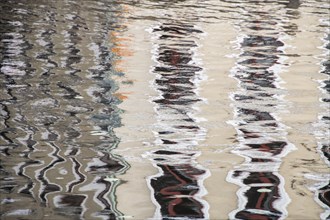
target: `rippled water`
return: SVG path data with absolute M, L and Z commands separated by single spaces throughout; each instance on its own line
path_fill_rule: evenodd
M 144 0 L 138 1 L 115 1 L 109 0 L 89 1 L 67 0 L 53 1 L 39 0 L 13 1 L 0 1 L 1 92 L 0 97 L 1 114 L 0 147 L 1 156 L 0 173 L 1 219 L 287 219 L 330 219 L 330 134 L 329 93 L 330 53 L 329 2 L 321 0 L 257 1 L 197 1 L 193 0 L 163 1 Z

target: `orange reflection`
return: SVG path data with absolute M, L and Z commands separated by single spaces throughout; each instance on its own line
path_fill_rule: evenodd
M 114 93 L 113 95 L 118 98 L 118 99 L 122 101 L 128 98 L 128 96 L 127 95 L 132 93 L 130 92 L 123 92 L 121 93 Z
M 117 73 L 113 76 L 117 79 L 115 79 L 118 83 L 127 84 L 132 84 L 133 80 L 127 79 L 125 75 L 127 65 L 127 59 L 125 59 L 134 55 L 134 53 L 131 46 L 132 42 L 133 36 L 127 34 L 127 32 L 120 29 L 113 29 L 108 34 L 109 41 L 112 45 L 110 48 L 111 53 L 114 55 L 111 62 L 113 70 Z M 128 98 L 128 94 L 131 92 L 118 92 L 113 95 L 122 101 Z M 123 7 L 122 14 L 128 14 L 131 8 L 128 7 Z M 128 23 L 122 22 L 122 25 L 128 27 Z

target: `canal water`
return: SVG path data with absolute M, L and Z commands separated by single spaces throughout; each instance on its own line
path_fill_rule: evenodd
M 330 19 L 330 3 L 325 0 L 172 0 L 120 0 L 2 0 L 0 4 L 0 193 L 0 213 L 1 219 L 187 219 L 324 219 L 330 219 Z

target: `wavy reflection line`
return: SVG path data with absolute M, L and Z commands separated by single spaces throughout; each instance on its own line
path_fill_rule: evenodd
M 72 157 L 71 158 L 72 162 L 73 160 L 74 165 L 73 170 L 74 168 L 74 172 L 73 173 L 78 176 L 77 180 L 69 184 L 68 185 L 68 192 L 72 192 L 73 188 L 78 185 L 84 182 L 86 177 L 82 174 L 79 170 L 82 165 L 79 162 L 79 161 Z
M 32 166 L 37 166 L 41 164 L 41 162 L 37 160 L 34 160 L 30 159 L 29 155 L 35 150 L 35 146 L 38 144 L 36 140 L 35 142 L 33 139 L 33 134 L 28 134 L 31 132 L 25 131 L 27 132 L 27 137 L 29 137 L 25 140 L 19 140 L 24 144 L 27 146 L 28 150 L 29 151 L 25 152 L 24 157 L 28 159 L 27 161 L 22 163 L 22 164 L 17 166 L 17 168 L 13 168 L 17 170 L 17 175 L 26 178 L 27 182 L 25 186 L 18 190 L 18 193 L 20 193 L 32 196 L 33 198 L 34 196 L 32 190 L 34 184 L 30 177 L 26 174 L 25 173 L 27 168 L 31 167 Z
M 42 201 L 43 203 L 47 203 L 47 199 L 46 197 L 48 193 L 56 192 L 61 190 L 61 186 L 57 185 L 59 184 L 54 184 L 49 181 L 46 174 L 47 172 L 48 171 L 52 169 L 57 164 L 65 161 L 65 159 L 63 157 L 59 156 L 60 148 L 53 143 L 49 143 L 49 147 L 50 145 L 53 149 L 53 152 L 50 154 L 53 159 L 50 163 L 39 171 L 37 176 L 38 180 L 40 180 L 42 184 L 42 185 L 40 188 L 40 192 L 39 197 Z

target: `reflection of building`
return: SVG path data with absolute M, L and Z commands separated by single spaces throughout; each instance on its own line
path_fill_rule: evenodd
M 197 46 L 195 39 L 201 31 L 194 26 L 189 24 L 181 23 L 172 24 L 164 23 L 153 29 L 153 34 L 157 35 L 158 37 L 155 43 L 157 50 L 155 54 L 157 64 L 152 70 L 157 76 L 154 84 L 160 96 L 152 101 L 156 104 L 156 110 L 159 116 L 157 128 L 157 145 L 162 148 L 152 153 L 153 163 L 159 170 L 158 174 L 150 178 L 149 184 L 152 189 L 154 198 L 157 203 L 158 210 L 155 217 L 161 217 L 165 219 L 169 219 L 178 217 L 197 218 L 207 218 L 207 203 L 200 198 L 205 191 L 202 182 L 206 176 L 208 172 L 195 164 L 194 159 L 198 153 L 195 148 L 199 140 L 203 138 L 204 134 L 204 130 L 200 127 L 193 116 L 194 110 L 193 105 L 202 100 L 196 92 L 197 86 L 196 82 L 200 76 L 202 68 L 195 62 L 195 49 Z
M 240 144 L 233 152 L 246 158 L 246 162 L 236 169 L 232 170 L 228 176 L 228 180 L 239 185 L 242 188 L 238 191 L 239 203 L 239 207 L 230 214 L 230 217 L 234 219 L 282 219 L 287 215 L 286 206 L 289 202 L 289 199 L 285 192 L 283 179 L 278 172 L 281 162 L 281 158 L 285 156 L 293 147 L 286 139 L 286 132 L 282 123 L 275 116 L 285 103 L 278 97 L 282 92 L 278 84 L 280 79 L 278 74 L 283 66 L 280 58 L 283 53 L 282 48 L 284 45 L 280 38 L 280 30 L 277 30 L 277 25 L 281 20 L 267 13 L 259 11 L 258 6 L 250 6 L 245 5 L 245 9 L 248 15 L 246 18 L 242 17 L 239 26 L 242 32 L 242 38 L 240 44 L 241 53 L 235 68 L 232 74 L 239 82 L 241 90 L 233 95 L 236 116 L 234 125 L 238 133 L 237 139 Z
M 46 2 L 37 2 L 30 1 L 23 4 L 16 4 L 12 2 L 0 2 L 0 8 L 6 7 L 14 13 L 1 13 L 1 20 L 7 21 L 0 24 L 1 34 L 1 80 L 4 84 L 1 88 L 2 97 L 0 104 L 8 116 L 2 124 L 8 132 L 0 136 L 0 153 L 8 155 L 2 158 L 0 177 L 1 217 L 48 219 L 79 218 L 91 219 L 98 217 L 105 219 L 112 219 L 121 214 L 116 207 L 115 189 L 121 182 L 116 176 L 126 171 L 130 167 L 123 158 L 110 152 L 115 148 L 119 141 L 112 129 L 120 125 L 120 111 L 117 106 L 119 100 L 114 94 L 117 84 L 111 77 L 111 59 L 113 55 L 110 51 L 108 33 L 118 21 L 114 11 L 119 14 L 122 10 L 118 7 L 108 6 L 101 2 L 80 4 L 76 1 Z M 9 87 L 19 85 L 14 91 Z
M 321 155 L 327 165 L 330 166 L 330 141 L 329 137 L 330 133 L 329 129 L 330 123 L 330 113 L 329 108 L 330 104 L 330 78 L 323 80 L 321 84 L 320 88 L 322 92 L 322 99 L 320 99 L 322 108 L 326 111 L 319 113 L 319 117 L 318 126 L 320 131 L 315 135 L 318 140 L 318 148 Z M 330 175 L 325 181 L 325 182 L 322 186 L 318 188 L 317 194 L 317 198 L 325 208 L 325 212 L 321 216 L 325 219 L 330 219 Z M 325 33 L 323 41 L 324 41 L 323 48 L 326 54 L 322 61 L 321 69 L 318 73 L 324 74 L 330 77 L 330 60 L 329 56 L 330 50 L 330 43 L 329 41 L 330 37 L 330 33 Z M 322 23 L 326 24 L 327 20 L 323 20 Z

